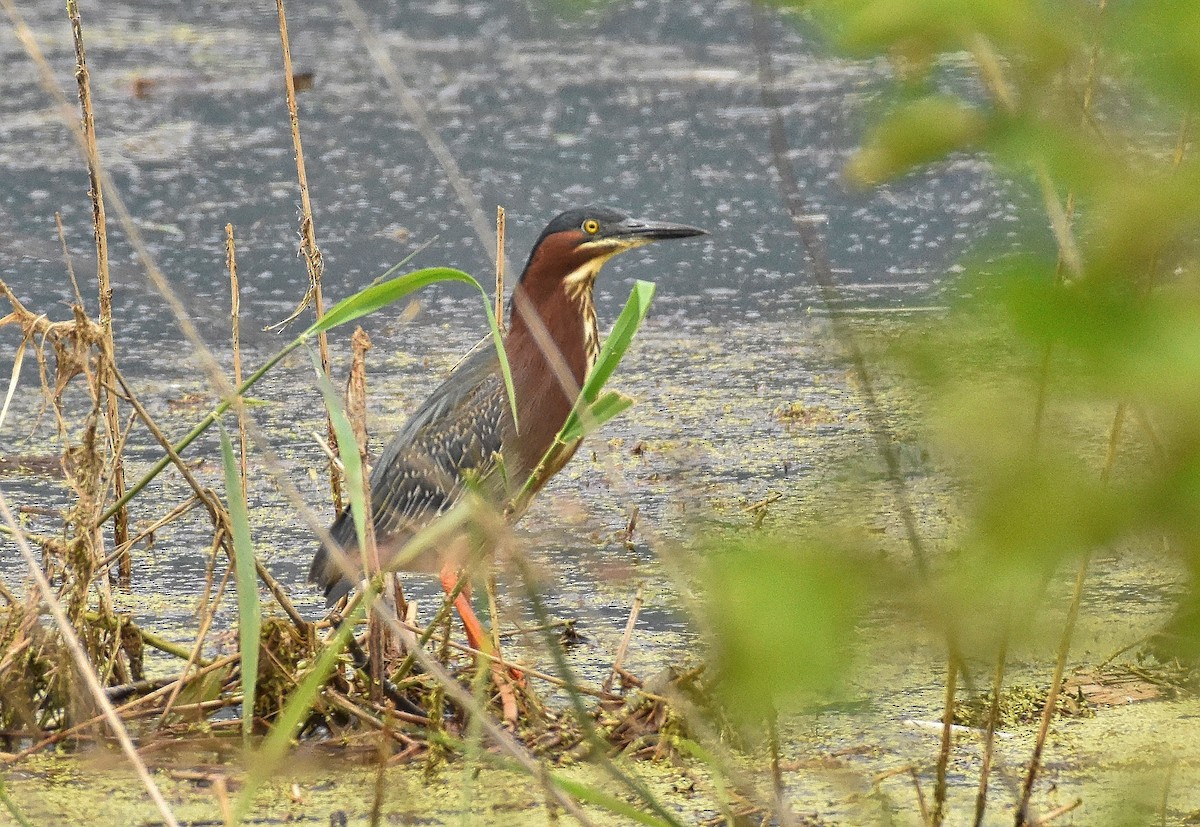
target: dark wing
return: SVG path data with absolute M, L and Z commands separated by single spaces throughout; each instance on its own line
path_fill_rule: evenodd
M 495 351 L 490 346 L 475 349 L 426 400 L 384 449 L 371 474 L 372 511 L 382 566 L 388 567 L 387 553 L 396 551 L 413 531 L 453 505 L 462 493 L 464 475 L 472 474 L 482 479 L 495 465 L 507 435 L 512 431 L 512 418 Z M 323 546 L 314 557 L 308 579 L 322 587 L 331 604 L 350 591 L 354 584 Z M 330 531 L 334 539 L 356 565 L 359 557 L 352 517 L 347 509 L 336 520 Z

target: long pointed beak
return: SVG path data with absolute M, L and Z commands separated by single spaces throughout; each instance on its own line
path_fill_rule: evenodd
M 609 234 L 610 238 L 632 241 L 651 241 L 684 238 L 708 234 L 706 230 L 687 225 L 674 223 L 633 219 L 627 219 L 611 230 Z

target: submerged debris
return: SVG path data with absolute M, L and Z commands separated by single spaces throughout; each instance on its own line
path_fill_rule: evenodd
M 1049 686 L 1037 685 L 1016 685 L 1002 690 L 998 708 L 997 728 L 1003 729 L 1035 723 L 1040 719 L 1049 694 Z M 954 724 L 982 729 L 987 727 L 995 694 L 990 690 L 983 695 L 955 705 Z M 1094 717 L 1095 709 L 1078 687 L 1073 688 L 1068 685 L 1059 693 L 1056 703 L 1056 716 L 1073 718 Z

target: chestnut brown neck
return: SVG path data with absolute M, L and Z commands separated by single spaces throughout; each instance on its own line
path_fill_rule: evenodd
M 517 442 L 520 474 L 531 472 L 551 444 L 567 417 L 598 352 L 598 330 L 592 295 L 595 278 L 605 258 L 571 254 L 577 240 L 551 237 L 539 245 L 515 289 L 506 346 L 515 388 L 520 426 Z

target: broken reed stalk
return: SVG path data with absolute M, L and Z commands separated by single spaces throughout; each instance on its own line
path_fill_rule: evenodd
M 644 584 L 639 582 L 631 607 L 622 637 L 618 646 L 609 675 L 605 679 L 601 687 L 602 691 L 609 692 L 621 669 L 630 643 L 643 602 L 644 594 Z
M 97 273 L 102 351 L 97 363 L 97 385 L 104 401 L 104 416 L 112 465 L 113 483 L 117 498 L 125 492 L 123 459 L 116 447 L 119 431 L 119 413 L 115 396 L 105 391 L 109 367 L 115 360 L 112 312 L 112 288 L 110 280 L 106 212 L 90 87 L 90 78 L 83 41 L 81 20 L 76 0 L 67 0 L 67 12 L 71 23 L 76 59 L 76 75 L 86 149 L 97 258 Z M 128 538 L 128 509 L 122 508 L 114 516 L 114 545 L 122 546 Z M 131 585 L 132 569 L 131 556 L 127 551 L 118 560 L 118 579 L 122 588 L 128 589 Z
M 293 320 L 312 302 L 317 321 L 324 317 L 322 278 L 323 274 L 323 257 L 316 243 L 313 216 L 300 133 L 297 103 L 290 48 L 283 0 L 276 0 L 279 30 L 283 57 L 286 94 L 301 200 L 301 249 L 305 259 L 309 280 L 309 289 L 293 314 L 275 327 L 280 328 Z M 336 464 L 330 462 L 329 469 L 331 490 L 335 513 L 340 513 L 343 508 L 341 478 Z M 321 331 L 318 335 L 318 351 L 323 372 L 328 378 L 331 374 L 327 333 Z M 337 454 L 337 440 L 332 420 L 327 416 L 327 438 L 330 446 Z
M 178 823 L 166 801 L 137 752 L 121 719 L 108 699 L 90 660 L 30 547 L 19 531 L 16 521 L 2 492 L 0 492 L 0 519 L 14 531 L 14 539 L 32 577 L 42 600 L 48 607 L 77 670 L 82 677 L 92 699 L 103 712 L 104 717 L 125 754 L 165 822 L 171 827 L 178 827 Z

